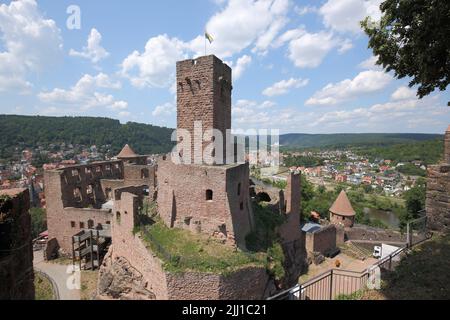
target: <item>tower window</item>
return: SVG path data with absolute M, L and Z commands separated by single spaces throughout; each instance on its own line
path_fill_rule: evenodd
M 238 183 L 238 188 L 237 195 L 239 196 L 241 193 L 241 183 Z
M 75 221 L 71 221 L 70 224 L 71 224 L 71 228 L 75 228 Z
M 240 204 L 240 210 L 243 210 L 244 208 L 244 204 L 242 201 Z
M 116 213 L 116 221 L 120 226 L 121 220 L 121 214 L 118 210 Z
M 213 199 L 213 191 L 209 189 L 207 190 L 206 191 L 206 200 L 208 201 L 212 201 Z

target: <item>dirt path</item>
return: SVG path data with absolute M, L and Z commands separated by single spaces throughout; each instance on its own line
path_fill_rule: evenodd
M 56 284 L 58 289 L 59 295 L 60 300 L 80 300 L 80 289 L 70 289 L 66 282 L 73 276 L 69 273 L 67 273 L 68 265 L 64 265 L 53 263 L 46 262 L 43 257 L 43 251 L 34 251 L 34 268 L 44 273 L 50 277 Z

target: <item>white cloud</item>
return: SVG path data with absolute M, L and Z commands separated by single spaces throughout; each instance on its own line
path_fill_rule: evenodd
M 156 117 L 163 116 L 169 116 L 175 113 L 176 111 L 176 107 L 174 103 L 168 102 L 164 104 L 158 106 L 153 110 L 152 115 Z
M 82 111 L 98 107 L 105 107 L 114 110 L 123 110 L 128 107 L 128 103 L 124 101 L 117 101 L 112 95 L 100 92 L 99 89 L 120 89 L 120 83 L 111 81 L 111 80 L 106 74 L 101 73 L 94 77 L 90 75 L 86 74 L 72 87 L 68 90 L 56 88 L 49 92 L 42 92 L 38 94 L 38 97 L 41 101 L 54 106 L 56 105 L 61 108 L 73 108 Z
M 0 53 L 0 92 L 5 91 L 16 90 L 22 93 L 28 93 L 33 85 L 26 79 L 29 72 L 38 72 L 44 70 L 48 65 L 53 65 L 61 58 L 62 50 L 62 40 L 59 29 L 54 21 L 49 19 L 45 19 L 43 15 L 39 10 L 36 1 L 32 0 L 20 0 L 16 1 L 11 1 L 10 5 L 0 4 L 0 37 L 5 51 Z
M 341 54 L 342 54 L 353 48 L 354 46 L 350 39 L 345 39 L 340 45 L 339 50 L 338 48 L 338 53 Z
M 121 117 L 128 117 L 132 114 L 130 112 L 126 111 L 122 111 L 118 113 L 118 116 Z
M 299 38 L 306 33 L 305 29 L 303 26 L 295 29 L 291 29 L 286 31 L 277 39 L 273 45 L 274 48 L 277 48 L 294 39 L 298 39 Z
M 226 6 L 219 12 L 210 18 L 206 26 L 206 30 L 214 37 L 215 41 L 210 45 L 208 45 L 208 52 L 214 53 L 221 58 L 226 58 L 240 52 L 244 49 L 252 45 L 254 46 L 254 52 L 265 53 L 272 41 L 288 21 L 287 17 L 289 6 L 289 0 L 229 0 Z M 204 36 L 200 35 L 189 43 L 191 49 L 198 55 L 204 55 Z
M 379 20 L 381 16 L 381 13 L 379 9 L 382 0 L 328 0 L 319 10 L 319 12 L 323 18 L 323 23 L 328 27 L 339 32 L 345 32 L 358 33 L 362 32 L 360 25 L 360 21 L 364 20 L 365 16 L 369 16 L 375 20 Z
M 91 60 L 95 64 L 101 60 L 109 56 L 109 54 L 100 44 L 102 39 L 102 35 L 94 28 L 90 32 L 87 42 L 87 46 L 83 48 L 81 52 L 71 49 L 69 53 L 71 56 L 75 56 L 85 58 Z
M 412 99 L 416 97 L 416 91 L 407 87 L 403 86 L 401 87 L 400 87 L 391 95 L 392 100 L 398 101 L 399 100 Z
M 320 65 L 322 61 L 328 53 L 332 49 L 339 45 L 338 41 L 334 39 L 332 34 L 322 31 L 318 33 L 306 33 L 296 39 L 292 40 L 289 45 L 289 57 L 298 68 L 314 68 Z
M 270 97 L 274 96 L 281 95 L 288 93 L 290 89 L 303 87 L 307 85 L 309 81 L 308 79 L 299 79 L 291 78 L 287 80 L 283 80 L 274 84 L 263 91 L 263 95 L 269 96 Z
M 163 88 L 173 85 L 175 74 L 175 65 L 176 61 L 186 58 L 186 52 L 185 54 L 186 44 L 176 38 L 170 38 L 164 34 L 149 39 L 142 53 L 135 51 L 122 61 L 121 68 L 121 74 L 130 80 L 133 85 L 140 88 L 149 87 L 154 87 Z
M 238 60 L 234 64 L 231 60 L 230 62 L 226 62 L 232 69 L 233 75 L 233 79 L 239 79 L 242 75 L 246 68 L 250 65 L 252 61 L 252 57 L 248 55 L 243 55 L 242 57 L 238 58 Z
M 305 6 L 296 6 L 294 9 L 294 10 L 297 14 L 301 16 L 311 13 L 316 13 L 318 10 L 318 8 L 314 6 L 310 6 L 309 5 Z
M 388 74 L 381 71 L 376 71 L 370 70 L 368 71 L 364 71 L 360 73 L 353 79 L 347 79 L 335 84 L 329 84 L 319 91 L 314 94 L 311 98 L 306 101 L 305 105 L 335 105 L 340 103 L 357 97 L 361 95 L 378 91 L 384 88 L 392 81 L 392 77 Z
M 382 66 L 377 65 L 376 63 L 378 59 L 376 56 L 371 56 L 371 57 L 361 62 L 358 66 L 363 69 L 372 70 L 382 70 Z

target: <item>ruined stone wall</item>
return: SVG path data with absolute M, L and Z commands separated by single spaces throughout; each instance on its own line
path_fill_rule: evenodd
M 111 223 L 111 213 L 107 210 L 101 210 L 102 204 L 111 199 L 115 189 L 134 185 L 148 185 L 152 194 L 155 189 L 156 174 L 154 166 L 149 166 L 129 164 L 124 165 L 122 161 L 99 162 L 88 165 L 75 166 L 57 170 L 45 171 L 44 175 L 45 191 L 47 203 L 47 222 L 49 233 L 49 239 L 56 238 L 58 244 L 64 253 L 70 254 L 72 249 L 72 242 L 71 237 L 83 229 L 96 227 L 100 224 Z M 146 177 L 142 175 L 144 169 L 148 169 Z
M 345 228 L 345 234 L 346 240 L 355 240 L 353 241 L 362 240 L 374 241 L 395 242 L 406 242 L 406 234 L 401 234 L 403 233 L 394 230 L 377 228 L 363 225 L 355 225 L 351 228 Z
M 347 228 L 351 228 L 354 224 L 355 217 L 353 216 L 344 216 L 332 213 L 331 211 L 330 214 L 330 221 L 332 224 L 341 225 Z
M 448 233 L 450 230 L 450 125 L 446 131 L 444 139 L 444 162 L 439 165 L 431 166 L 428 167 L 426 202 L 425 208 L 428 219 L 427 223 L 429 228 L 432 230 Z
M 231 110 L 232 72 L 230 68 L 215 56 L 211 55 L 193 59 L 177 62 L 177 129 L 187 129 L 191 134 L 191 137 L 194 137 L 194 121 L 202 121 L 203 132 L 207 129 L 217 129 L 221 131 L 224 139 L 226 135 L 226 130 L 231 128 Z M 194 139 L 191 139 L 191 154 L 192 162 L 201 163 L 201 154 L 194 155 Z M 198 145 L 203 145 L 204 148 L 211 143 L 202 141 L 203 134 L 197 140 Z M 224 143 L 223 155 L 226 155 L 226 143 Z M 215 156 L 218 157 L 219 153 Z
M 284 242 L 290 242 L 298 240 L 301 237 L 300 224 L 301 186 L 300 173 L 291 172 L 288 177 L 286 189 L 285 194 L 284 204 L 280 204 L 282 208 L 284 208 L 287 221 L 279 228 L 279 232 Z
M 231 243 L 237 242 L 240 247 L 245 247 L 245 236 L 250 232 L 253 222 L 249 194 L 249 169 L 248 164 L 229 166 L 209 166 L 177 165 L 168 159 L 158 164 L 158 211 L 167 226 L 183 228 L 196 232 L 200 232 L 226 240 Z
M 112 225 L 112 261 L 124 259 L 134 268 L 139 275 L 139 283 L 144 284 L 140 291 L 145 290 L 152 293 L 159 300 L 199 300 L 222 299 L 262 299 L 268 280 L 265 268 L 257 267 L 248 267 L 226 276 L 217 274 L 201 273 L 196 272 L 174 273 L 164 271 L 162 261 L 146 247 L 138 235 L 134 235 L 132 231 L 136 222 L 136 213 L 141 201 L 137 195 L 130 193 L 125 188 L 116 191 L 114 208 L 115 216 Z M 107 277 L 107 270 L 102 269 L 100 277 Z M 119 212 L 121 218 L 116 218 Z
M 426 199 L 426 212 L 428 219 L 427 223 L 429 228 L 436 231 L 446 232 L 450 232 L 450 164 L 441 164 L 443 165 L 430 166 L 428 169 L 427 188 Z
M 450 126 L 449 126 L 446 131 L 444 141 L 444 163 L 449 164 L 450 164 Z
M 31 218 L 29 212 L 30 201 L 28 189 L 12 189 L 8 190 L 0 191 L 1 196 L 7 195 L 10 199 L 0 203 L 0 300 L 34 300 L 34 287 L 33 256 L 31 233 Z
M 329 225 L 313 233 L 306 233 L 306 248 L 307 252 L 319 252 L 325 255 L 331 252 L 336 249 L 336 227 L 332 224 Z

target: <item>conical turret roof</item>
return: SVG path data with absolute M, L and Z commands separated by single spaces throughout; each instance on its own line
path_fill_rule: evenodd
M 126 144 L 121 151 L 117 156 L 117 158 L 134 158 L 138 157 L 138 156 L 128 144 Z
M 343 189 L 331 207 L 330 210 L 331 213 L 336 214 L 343 216 L 353 216 L 356 214 L 347 196 L 346 192 Z

